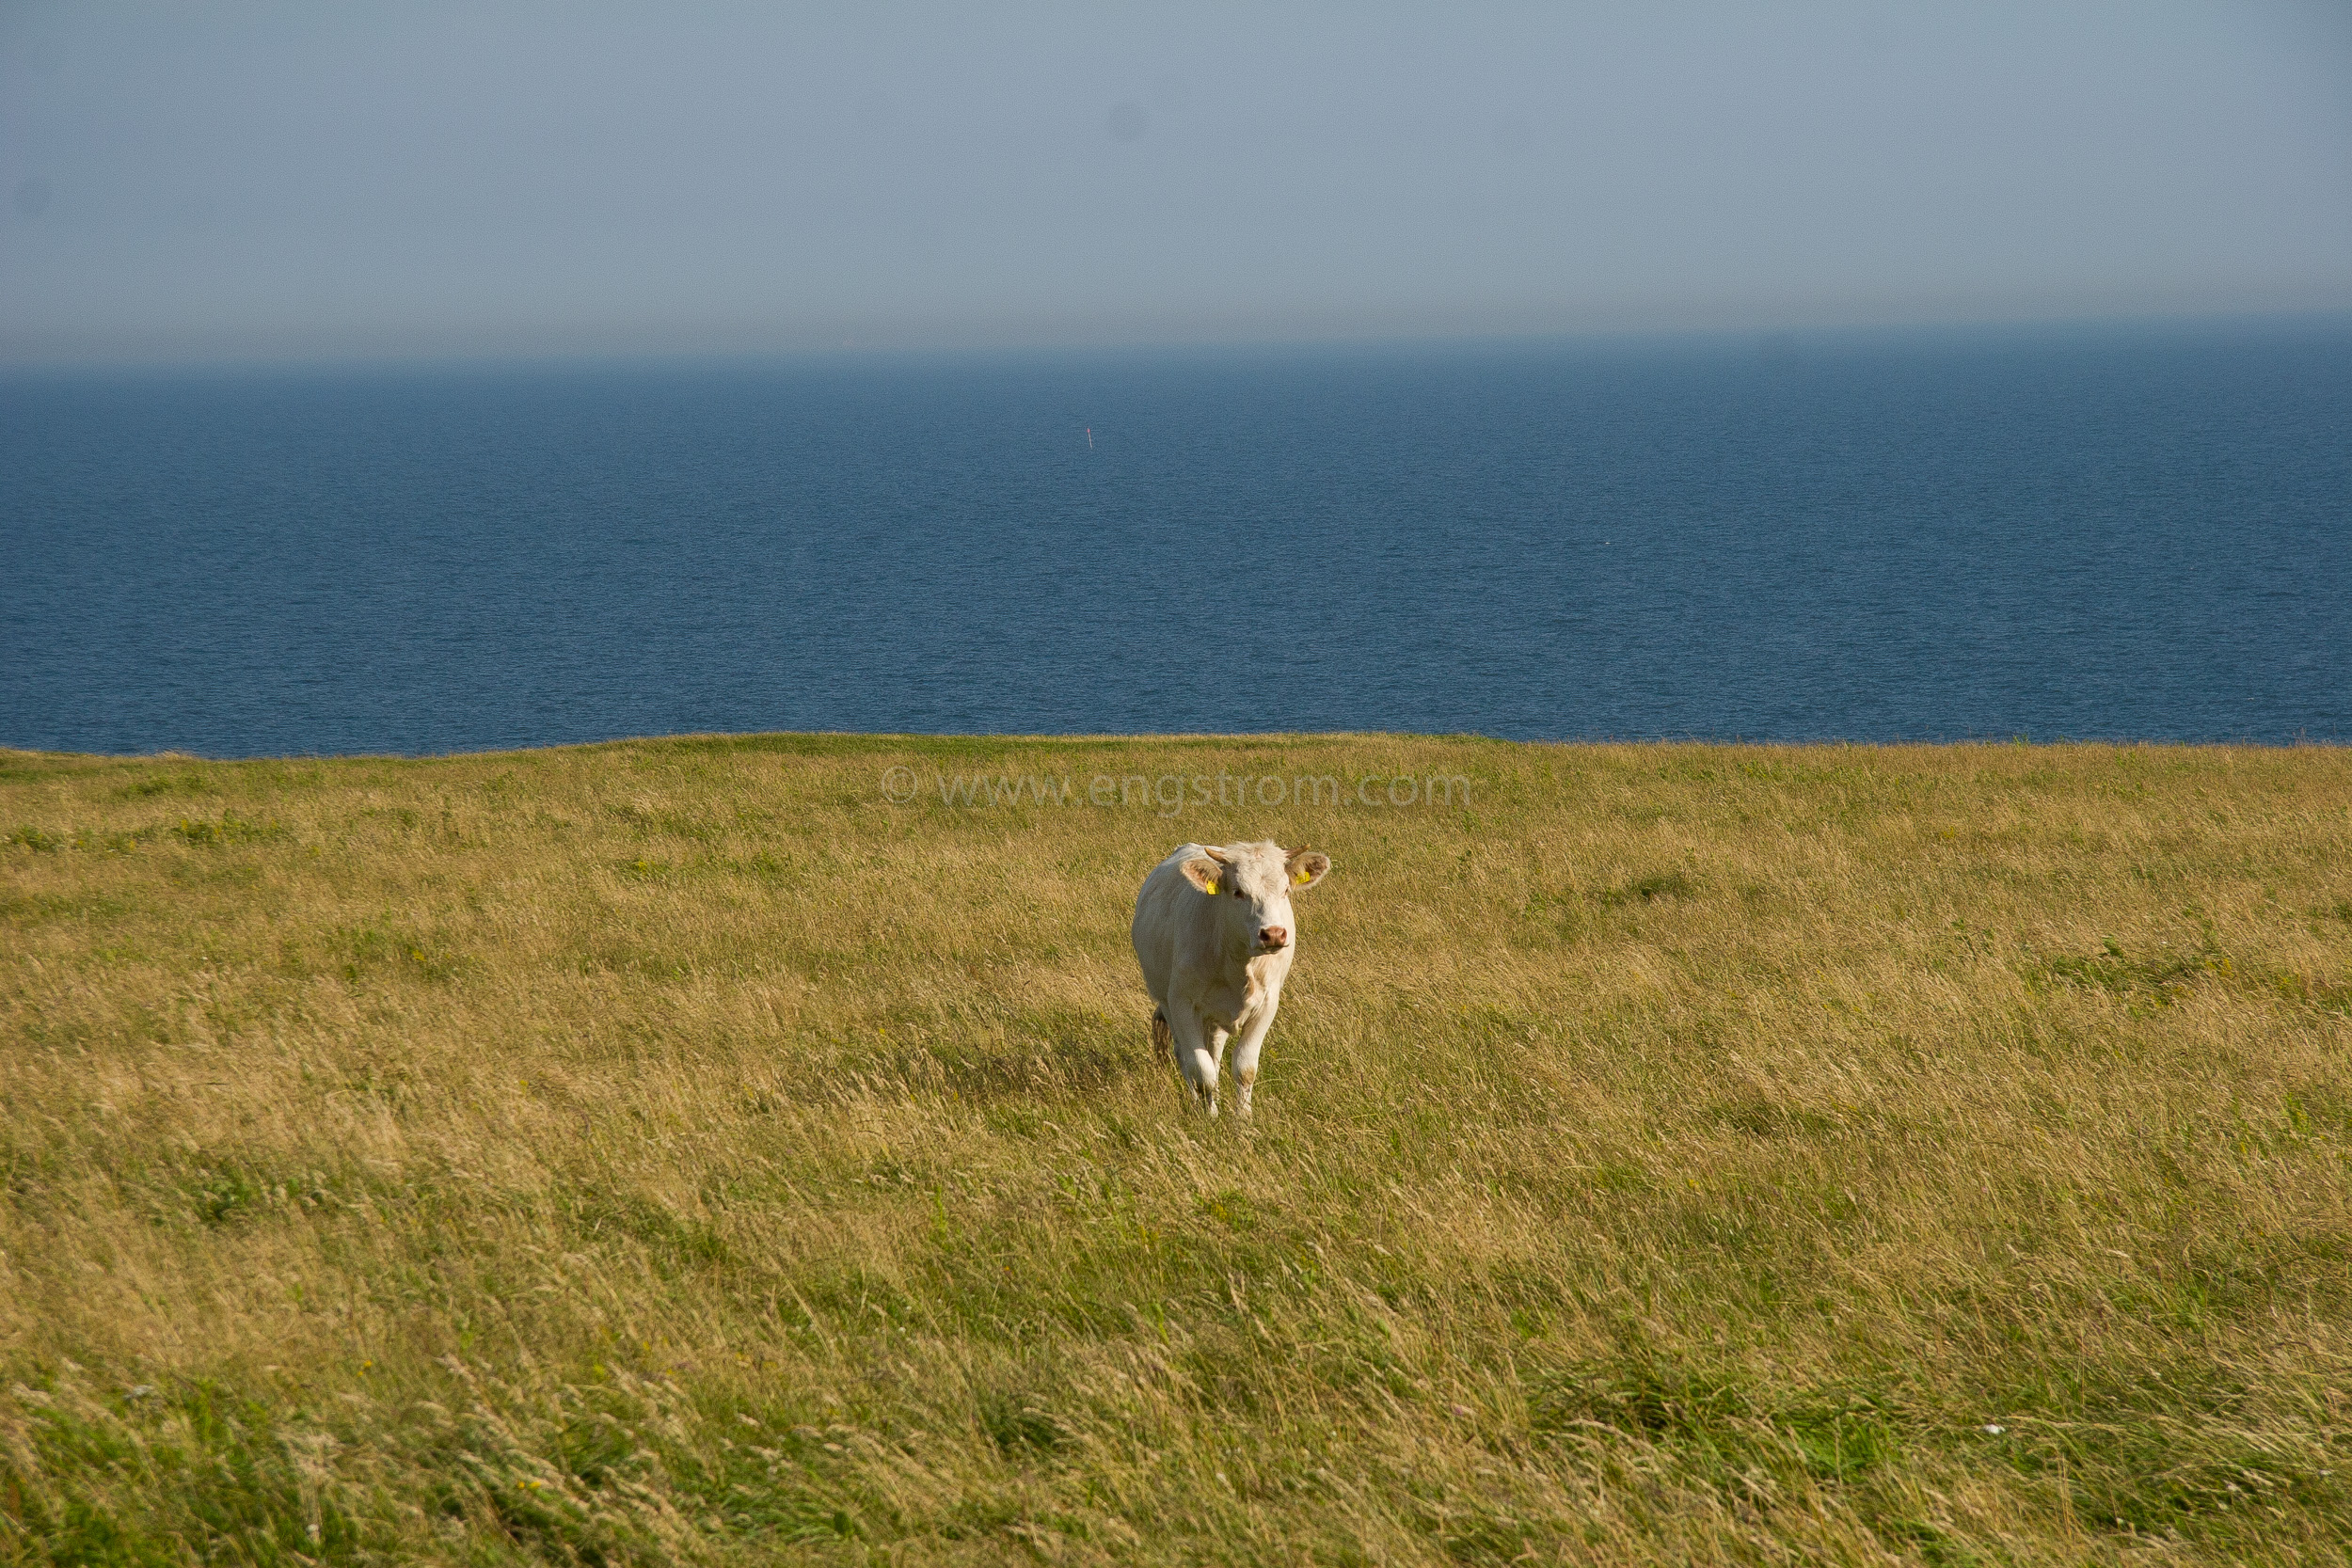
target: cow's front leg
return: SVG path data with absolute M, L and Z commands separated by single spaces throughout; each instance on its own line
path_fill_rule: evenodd
M 1197 1058 L 1198 1077 L 1208 1115 L 1213 1118 L 1218 1116 L 1218 1087 L 1223 1056 L 1230 1034 L 1226 1028 L 1212 1022 L 1204 1022 L 1201 1032 L 1205 1047 Z
M 1178 1064 L 1195 1100 L 1214 1117 L 1217 1115 L 1216 1095 L 1218 1069 L 1227 1032 L 1214 1023 L 1186 1009 L 1174 1009 L 1169 1013 Z
M 1246 1119 L 1251 1116 L 1253 1087 L 1263 1045 L 1273 1021 L 1274 1011 L 1270 1006 L 1249 1022 L 1238 1037 L 1234 1054 L 1235 1076 L 1238 1088 L 1238 1112 Z

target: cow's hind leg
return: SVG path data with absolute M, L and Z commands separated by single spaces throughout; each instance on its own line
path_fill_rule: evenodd
M 1164 1010 L 1155 1010 L 1151 1022 L 1151 1033 L 1154 1053 L 1162 1059 L 1176 1062 L 1176 1057 L 1174 1037 Z

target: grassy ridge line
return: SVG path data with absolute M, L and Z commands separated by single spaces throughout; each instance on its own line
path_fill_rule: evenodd
M 1379 736 L 1034 740 L 762 736 L 442 758 L 218 763 L 0 754 L 0 1551 L 26 1560 L 764 1560 L 784 1543 L 822 1560 L 1064 1561 L 2341 1560 L 2347 1549 L 2352 1280 L 2352 756 L 2324 749 L 1564 747 Z M 1248 1131 L 1190 1119 L 1146 1038 L 1124 920 L 1140 874 L 1176 841 L 1271 835 L 1327 849 L 1336 872 L 1301 904 L 1302 953 Z M 962 758 L 990 772 L 1463 775 L 1468 808 L 953 808 L 882 799 L 884 770 Z

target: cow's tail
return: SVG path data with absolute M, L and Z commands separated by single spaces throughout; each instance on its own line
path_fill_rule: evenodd
M 1155 1009 L 1151 1025 L 1151 1033 L 1154 1049 L 1166 1061 L 1174 1062 L 1174 1042 L 1171 1029 L 1163 1010 Z

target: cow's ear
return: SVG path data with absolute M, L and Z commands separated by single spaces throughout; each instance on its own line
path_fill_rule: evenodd
M 1200 856 L 1194 856 L 1180 863 L 1180 871 L 1196 888 L 1206 894 L 1216 894 L 1218 890 L 1221 866 L 1214 861 Z
M 1292 891 L 1302 891 L 1314 885 L 1327 874 L 1331 863 L 1327 855 L 1303 848 L 1289 853 L 1286 860 L 1286 871 Z

